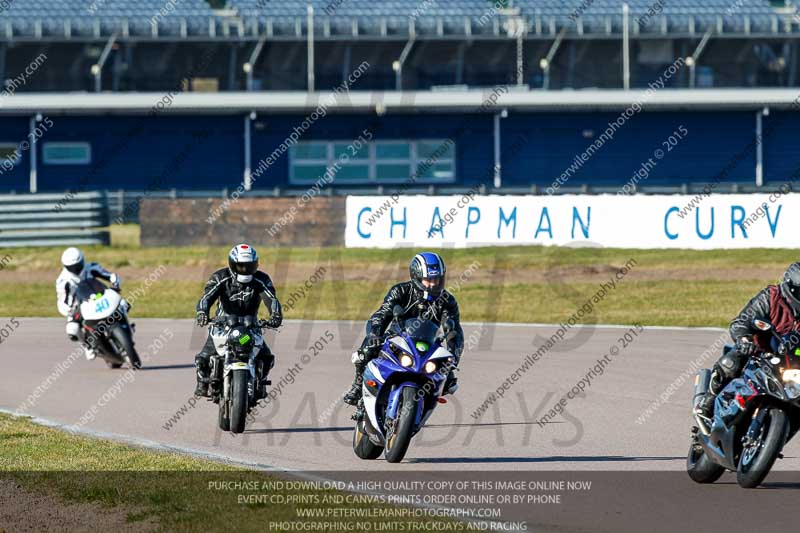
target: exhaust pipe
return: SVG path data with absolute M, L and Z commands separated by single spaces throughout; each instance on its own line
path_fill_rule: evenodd
M 696 374 L 695 379 L 694 394 L 692 404 L 695 409 L 703 396 L 708 392 L 712 373 L 710 369 L 702 369 Z

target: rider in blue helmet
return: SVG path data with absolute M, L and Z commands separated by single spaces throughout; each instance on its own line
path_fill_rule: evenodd
M 448 341 L 447 348 L 455 357 L 457 364 L 463 350 L 464 338 L 457 301 L 453 295 L 445 290 L 446 267 L 442 258 L 435 252 L 423 252 L 415 256 L 409 265 L 410 281 L 399 283 L 390 289 L 380 307 L 367 322 L 367 335 L 358 351 L 353 354 L 352 359 L 355 366 L 355 378 L 351 388 L 344 396 L 344 402 L 351 405 L 359 405 L 362 394 L 362 376 L 368 362 L 377 356 L 383 341 L 385 332 L 392 320 L 394 307 L 399 304 L 404 310 L 401 320 L 417 317 L 423 317 L 443 325 L 450 318 L 453 322 L 453 334 Z M 452 394 L 458 389 L 457 380 L 451 370 L 444 386 L 444 394 Z

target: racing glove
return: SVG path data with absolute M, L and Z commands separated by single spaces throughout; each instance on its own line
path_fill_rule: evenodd
M 266 322 L 266 326 L 272 328 L 277 328 L 282 324 L 282 320 L 283 320 L 282 316 L 278 314 L 273 314 Z
M 746 357 L 750 357 L 755 354 L 757 350 L 757 346 L 753 343 L 751 338 L 745 337 L 740 337 L 737 341 L 735 346 L 737 351 Z
M 196 317 L 196 322 L 198 326 L 202 327 L 206 326 L 209 322 L 209 319 L 207 313 L 203 311 L 198 311 Z
M 380 347 L 382 343 L 382 340 L 380 336 L 373 333 L 370 333 L 366 341 L 366 349 L 376 349 Z
M 111 288 L 117 291 L 121 288 L 121 278 L 116 273 L 112 273 L 110 277 Z

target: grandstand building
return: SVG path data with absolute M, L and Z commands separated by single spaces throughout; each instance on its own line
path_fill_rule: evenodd
M 325 193 L 372 192 L 440 192 L 469 190 L 536 193 L 642 191 L 700 190 L 712 181 L 720 192 L 768 187 L 798 173 L 800 157 L 793 134 L 797 129 L 797 39 L 800 23 L 794 4 L 761 0 L 633 0 L 626 4 L 609 0 L 421 0 L 316 0 L 312 1 L 230 0 L 213 4 L 203 0 L 5 0 L 0 3 L 0 134 L 0 190 L 9 192 L 117 189 L 179 195 L 181 191 L 231 192 L 241 185 L 252 194 L 300 194 L 324 176 L 332 176 Z M 343 166 L 330 173 L 356 138 L 368 138 Z

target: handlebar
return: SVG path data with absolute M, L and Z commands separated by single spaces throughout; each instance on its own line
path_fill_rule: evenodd
M 253 316 L 246 316 L 226 315 L 224 316 L 219 316 L 209 321 L 209 325 L 214 326 L 229 326 L 231 327 L 240 324 L 246 327 L 257 327 L 260 329 L 271 329 L 275 330 L 279 329 L 268 325 L 268 321 L 263 319 L 257 319 Z

